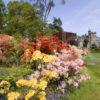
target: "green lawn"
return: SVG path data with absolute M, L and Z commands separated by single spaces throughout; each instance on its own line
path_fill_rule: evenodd
M 100 100 L 100 53 L 92 53 L 85 59 L 86 61 L 86 65 L 88 69 L 91 79 L 82 84 L 80 89 L 75 90 L 71 95 L 70 94 L 69 100 Z M 64 100 L 66 100 L 65 98 Z

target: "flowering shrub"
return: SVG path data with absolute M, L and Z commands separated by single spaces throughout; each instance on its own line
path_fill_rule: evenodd
M 13 37 L 5 34 L 0 34 L 0 61 L 4 61 L 5 60 L 6 55 L 9 55 L 10 53 L 12 45 L 13 45 L 11 41 L 13 38 Z M 6 51 L 7 51 L 7 52 Z M 9 52 L 8 51 L 9 51 Z M 6 52 L 6 53 L 5 53 Z
M 19 99 L 17 98 L 21 95 L 17 92 L 12 92 L 8 94 L 8 100 L 12 100 Z
M 36 45 L 33 41 L 32 43 L 28 38 L 25 38 L 20 44 L 19 42 L 18 48 L 20 49 L 24 49 L 24 50 L 28 48 L 29 47 L 34 47 Z
M 63 49 L 59 52 L 56 52 L 52 55 L 47 54 L 40 52 L 42 51 L 37 50 L 32 53 L 31 56 L 30 62 L 33 63 L 37 63 L 33 65 L 35 66 L 34 70 L 34 73 L 30 75 L 28 75 L 27 79 L 21 79 L 16 82 L 16 85 L 18 89 L 17 92 L 12 92 L 12 91 L 8 93 L 7 98 L 8 96 L 8 100 L 15 100 L 13 99 L 20 100 L 24 99 L 26 100 L 33 99 L 38 100 L 36 99 L 42 100 L 46 100 L 47 97 L 46 90 L 49 88 L 55 89 L 54 88 L 58 91 L 59 90 L 63 92 L 64 92 L 64 90 L 68 88 L 68 89 L 72 87 L 79 87 L 81 82 L 87 80 L 89 78 L 88 74 L 87 74 L 83 71 L 87 69 L 84 66 L 84 61 L 82 59 L 82 54 L 84 54 L 83 50 L 81 50 L 73 46 L 71 46 L 70 49 L 66 50 L 67 49 Z M 23 88 L 24 90 L 21 89 Z
M 39 99 L 40 100 L 46 100 L 46 89 L 55 87 L 54 88 L 57 90 L 59 90 L 63 92 L 67 88 L 75 87 L 79 87 L 81 82 L 86 80 L 89 78 L 85 71 L 83 70 L 86 70 L 84 61 L 83 60 L 83 55 L 85 55 L 87 53 L 82 50 L 74 46 L 70 46 L 69 44 L 66 44 L 54 36 L 42 36 L 44 37 L 37 38 L 36 41 L 37 43 L 32 42 L 27 38 L 24 39 L 20 44 L 14 45 L 13 50 L 15 52 L 11 53 L 15 55 L 13 56 L 12 55 L 13 61 L 14 62 L 15 62 L 21 58 L 21 60 L 27 63 L 30 63 L 33 69 L 34 69 L 34 73 L 30 75 L 28 75 L 25 79 L 21 79 L 16 82 L 16 86 L 17 88 L 15 92 L 12 92 L 12 90 L 9 90 L 10 86 L 7 82 L 2 82 L 0 84 L 1 85 L 0 90 L 3 94 L 7 94 L 8 92 L 7 98 L 8 96 L 8 100 L 12 100 L 17 99 L 15 100 L 20 100 L 24 99 L 27 100 L 31 99 L 36 98 L 35 100 Z M 4 83 L 7 84 L 8 84 L 6 89 L 4 85 Z M 3 84 L 3 88 L 2 90 L 1 86 L 2 87 Z M 22 89 L 23 87 L 23 91 Z M 14 57 L 15 56 L 15 59 Z M 10 60 L 10 57 L 9 58 Z
M 12 92 L 8 93 L 8 94 L 7 97 L 8 95 L 8 100 L 13 100 L 17 99 L 17 100 L 23 97 L 25 100 L 28 100 L 32 98 L 32 97 L 37 98 L 40 100 L 46 100 L 46 96 L 45 98 L 46 95 L 45 90 L 48 84 L 48 83 L 50 80 L 51 79 L 56 77 L 56 73 L 53 71 L 49 71 L 45 72 L 47 73 L 44 77 L 38 78 L 34 78 L 30 80 L 21 79 L 16 82 L 17 87 L 22 88 L 20 87 L 25 87 L 23 88 L 28 87 L 29 88 L 26 93 L 26 90 L 24 94 L 22 91 L 18 92 Z M 52 76 L 51 74 L 52 72 Z
M 5 94 L 9 91 L 10 85 L 10 83 L 6 81 L 2 80 L 0 83 L 0 94 Z
M 26 49 L 22 55 L 21 54 L 21 58 L 20 56 L 22 62 L 24 62 L 29 63 L 32 55 L 34 53 L 35 49 L 33 48 L 29 48 L 27 49 Z
M 77 87 L 79 86 L 81 81 L 88 79 L 88 75 L 81 73 L 81 70 L 84 70 L 84 61 L 82 59 L 82 54 L 84 53 L 83 50 L 81 50 L 77 48 L 74 46 L 73 46 L 69 49 L 71 50 L 62 49 L 60 53 L 56 52 L 55 51 L 55 55 L 47 55 L 52 57 L 47 57 L 50 59 L 46 59 L 47 61 L 46 61 L 47 63 L 46 64 L 44 63 L 43 62 L 45 62 L 45 60 L 43 60 L 43 55 L 45 55 L 47 54 L 44 54 L 39 51 L 34 52 L 32 60 L 34 63 L 35 59 L 37 61 L 41 59 L 42 59 L 42 63 L 42 65 L 40 62 L 37 67 L 38 68 L 35 68 L 36 71 L 29 77 L 30 79 L 34 77 L 40 78 L 42 75 L 42 77 L 46 75 L 51 79 L 51 77 L 55 76 L 57 76 L 53 78 L 56 80 L 50 81 L 51 83 L 56 81 L 56 83 L 54 84 L 58 85 L 58 88 L 62 91 L 64 91 L 64 88 L 66 88 L 66 86 L 72 86 Z M 53 59 L 55 60 L 49 61 L 51 58 L 55 58 Z M 47 56 L 44 56 L 45 57 Z
M 55 60 L 56 58 L 57 57 L 53 55 L 49 55 L 39 52 L 41 51 L 36 50 L 33 54 L 32 57 L 32 61 L 36 60 L 34 61 L 39 60 L 41 60 L 41 62 L 46 62 L 44 63 L 48 62 L 51 62 Z
M 56 36 L 43 36 L 43 37 L 37 38 L 37 40 L 38 42 L 37 43 L 38 45 L 37 45 L 37 48 L 39 48 L 40 51 L 48 54 L 48 53 L 51 53 L 54 52 L 55 49 L 56 51 L 60 52 L 61 51 L 61 49 L 66 49 L 67 50 L 70 49 L 70 46 L 67 44 L 58 39 Z M 38 44 L 38 43 L 40 43 Z M 39 45 L 39 44 L 41 44 Z

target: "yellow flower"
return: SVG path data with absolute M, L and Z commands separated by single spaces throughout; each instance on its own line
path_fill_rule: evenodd
M 27 80 L 21 79 L 16 82 L 16 84 L 18 87 L 23 86 L 35 87 L 37 84 L 37 80 L 38 79 L 34 78 L 31 80 Z
M 37 86 L 37 80 L 38 79 L 34 78 L 33 79 L 29 81 L 30 86 L 35 87 Z
M 16 84 L 18 87 L 23 86 L 30 86 L 29 81 L 27 80 L 21 79 L 17 81 Z
M 42 53 L 38 50 L 37 50 L 33 53 L 32 58 L 33 62 L 35 60 L 42 59 L 43 58 Z
M 45 98 L 46 93 L 42 91 L 42 93 L 41 91 L 38 95 L 39 100 L 46 100 L 46 96 Z
M 7 98 L 8 96 L 8 100 L 13 100 L 17 99 L 20 95 L 18 92 L 10 92 L 12 93 L 8 93 Z
M 57 77 L 57 73 L 54 71 L 46 70 L 45 73 L 47 77 L 52 78 L 56 78 Z
M 45 90 L 46 86 L 47 88 L 47 83 L 49 82 L 45 81 L 47 80 L 41 79 L 38 85 L 38 88 L 42 90 Z
M 57 56 L 51 55 L 45 55 L 43 58 L 43 62 L 51 62 L 55 61 L 56 57 Z
M 29 91 L 25 97 L 25 100 L 29 100 L 33 95 L 34 97 L 35 91 L 33 90 L 29 90 Z

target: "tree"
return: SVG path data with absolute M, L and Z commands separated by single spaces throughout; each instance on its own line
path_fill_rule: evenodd
M 38 16 L 45 22 L 46 22 L 48 17 L 51 10 L 55 5 L 55 1 L 54 3 L 55 0 L 33 0 L 34 2 L 34 6 L 36 7 Z M 63 5 L 65 2 L 65 0 L 61 0 L 62 2 Z
M 3 27 L 4 18 L 5 10 L 5 6 L 2 0 L 0 0 L 0 31 L 2 31 Z
M 20 2 L 14 1 L 16 2 L 9 2 L 7 6 L 7 11 L 8 9 L 7 16 L 7 24 L 5 28 L 5 31 L 10 34 L 19 33 L 23 35 L 24 36 L 29 36 L 33 38 L 35 36 L 35 32 L 40 31 L 42 29 L 43 23 L 36 15 L 35 9 L 34 8 L 30 3 L 26 2 Z
M 58 18 L 54 17 L 53 23 L 49 25 L 50 27 L 51 28 L 56 31 L 58 32 L 62 32 L 63 31 L 62 26 L 62 22 L 60 18 Z

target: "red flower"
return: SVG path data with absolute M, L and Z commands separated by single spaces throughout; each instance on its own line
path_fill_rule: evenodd
M 38 42 L 37 45 L 37 46 L 41 46 L 39 47 L 42 52 L 47 53 L 51 53 L 55 50 L 59 51 L 60 53 L 61 49 L 66 49 L 66 50 L 70 49 L 69 45 L 65 43 L 60 40 L 55 36 L 44 36 L 36 39 L 38 40 L 36 41 L 39 41 L 41 45 L 38 45 Z

